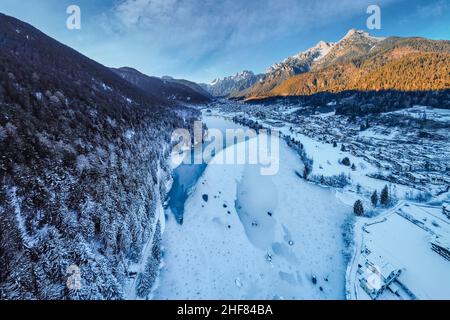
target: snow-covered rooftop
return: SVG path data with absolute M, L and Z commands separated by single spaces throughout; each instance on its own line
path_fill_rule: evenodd
M 391 298 L 404 299 L 447 299 L 450 294 L 450 286 L 446 285 L 450 283 L 450 262 L 442 255 L 431 247 L 432 242 L 445 249 L 449 249 L 450 224 L 439 218 L 440 207 L 434 207 L 410 203 L 403 203 L 381 217 L 376 218 L 370 223 L 365 223 L 364 230 L 358 230 L 362 241 L 358 244 L 371 250 L 369 256 L 358 254 L 354 262 L 363 265 L 366 259 L 377 265 L 383 274 L 387 274 L 397 267 L 402 269 L 402 273 L 398 278 L 396 283 L 401 287 L 401 292 L 394 293 L 390 291 L 381 295 L 379 299 Z M 349 285 L 349 290 L 357 290 L 355 296 L 359 299 L 370 299 L 366 292 L 360 285 Z M 350 283 L 355 283 L 358 279 L 350 278 Z M 349 275 L 355 277 L 355 273 L 349 271 Z
M 444 249 L 450 252 L 450 239 L 447 234 L 446 236 L 445 234 L 441 236 L 434 236 L 431 241 L 431 243 L 435 244 Z

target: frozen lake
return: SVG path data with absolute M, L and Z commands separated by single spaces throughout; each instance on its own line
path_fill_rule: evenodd
M 189 157 L 191 158 L 192 164 L 182 164 L 175 169 L 173 173 L 173 185 L 168 195 L 169 199 L 168 204 L 171 212 L 179 223 L 182 224 L 183 220 L 184 210 L 185 203 L 188 197 L 190 192 L 208 165 L 204 162 L 200 164 L 194 164 L 193 161 L 196 153 L 209 144 L 209 142 L 206 142 L 201 145 L 197 145 L 190 153 Z M 225 133 L 226 129 L 234 129 L 243 128 L 243 127 L 230 121 L 224 119 L 220 117 L 210 116 L 204 116 L 202 120 L 205 125 L 209 128 L 215 128 Z M 223 147 L 227 146 L 225 143 Z
M 280 147 L 280 171 L 274 176 L 261 176 L 258 165 L 209 165 L 195 172 L 190 189 L 186 194 L 186 200 L 183 207 L 183 222 L 181 226 L 170 213 L 163 238 L 164 252 L 164 266 L 160 274 L 159 285 L 152 296 L 156 299 L 345 299 L 345 272 L 346 266 L 343 255 L 344 246 L 341 226 L 352 209 L 338 200 L 332 190 L 312 185 L 299 178 L 295 171 L 302 172 L 303 166 L 299 157 L 282 141 Z M 208 127 L 234 127 L 234 123 L 218 118 L 204 118 Z M 232 152 L 233 146 L 221 151 L 225 153 Z

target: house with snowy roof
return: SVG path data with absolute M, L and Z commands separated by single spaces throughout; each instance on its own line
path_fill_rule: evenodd
M 446 259 L 450 261 L 450 238 L 447 236 L 442 236 L 444 235 L 439 236 L 435 235 L 436 236 L 433 236 L 430 242 L 431 246 L 431 249 Z
M 393 285 L 393 283 L 401 274 L 402 270 L 396 267 L 379 255 L 373 253 L 368 249 L 366 249 L 366 254 L 364 264 L 359 264 L 358 267 L 359 281 L 360 285 L 369 296 L 374 300 L 375 300 L 388 288 Z
M 442 211 L 445 216 L 449 219 L 450 219 L 450 203 L 444 203 L 442 206 Z

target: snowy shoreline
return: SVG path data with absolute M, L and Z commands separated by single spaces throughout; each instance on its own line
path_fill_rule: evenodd
M 257 166 L 208 166 L 186 202 L 186 215 L 182 226 L 178 225 L 173 218 L 169 218 L 163 240 L 165 250 L 164 265 L 158 282 L 160 286 L 154 290 L 153 298 L 160 299 L 345 299 L 345 265 L 342 252 L 341 225 L 352 209 L 338 201 L 332 190 L 316 186 L 301 180 L 294 172 L 303 170 L 303 165 L 295 152 L 283 142 L 280 173 L 274 177 L 266 178 L 257 177 Z M 209 201 L 204 200 L 205 193 L 209 195 Z M 240 210 L 235 208 L 239 198 Z M 228 148 L 221 152 L 230 152 Z M 264 201 L 255 201 L 258 197 Z

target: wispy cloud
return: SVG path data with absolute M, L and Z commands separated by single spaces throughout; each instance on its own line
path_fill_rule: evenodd
M 183 49 L 187 56 L 209 54 L 214 51 L 243 46 L 269 40 L 274 37 L 278 37 L 307 28 L 311 28 L 325 24 L 337 17 L 348 16 L 356 13 L 365 14 L 364 9 L 373 1 L 365 0 L 343 0 L 338 2 L 327 0 L 308 1 L 304 0 L 260 0 L 256 1 L 244 0 L 146 0 L 123 0 L 114 7 L 113 15 L 120 23 L 124 32 L 138 33 L 143 37 L 161 44 L 168 50 Z M 395 0 L 382 0 L 377 3 L 387 3 Z
M 449 39 L 448 23 L 450 0 L 254 0 L 79 0 L 75 1 L 82 9 L 83 29 L 74 33 L 65 29 L 66 7 L 74 2 L 70 0 L 28 0 L 25 7 L 16 0 L 0 0 L 0 11 L 17 17 L 32 24 L 52 36 L 106 65 L 113 66 L 131 65 L 150 75 L 170 75 L 204 81 L 234 73 L 245 68 L 258 72 L 264 70 L 273 63 L 308 47 L 320 40 L 335 40 L 344 35 L 348 28 L 364 28 L 367 17 L 366 9 L 369 4 L 378 4 L 382 7 L 383 27 L 382 31 L 373 31 L 379 35 L 421 36 L 442 39 Z
M 169 74 L 175 76 L 205 81 L 239 71 L 244 68 L 258 72 L 264 70 L 273 63 L 299 51 L 319 40 L 335 40 L 336 35 L 329 37 L 322 32 L 321 39 L 316 33 L 341 23 L 345 25 L 337 34 L 345 34 L 346 28 L 355 27 L 354 21 L 360 22 L 359 26 L 365 25 L 367 5 L 374 4 L 374 0 L 211 0 L 106 0 L 111 6 L 102 6 L 97 15 L 92 15 L 96 27 L 101 26 L 101 30 L 93 32 L 98 37 L 97 41 L 84 44 L 86 53 L 101 57 L 105 64 L 114 65 L 127 64 L 139 68 L 144 72 L 155 75 Z M 406 2 L 410 0 L 376 0 L 375 2 L 385 8 L 396 2 Z M 125 52 L 126 47 L 130 52 Z
M 449 10 L 450 10 L 450 2 L 447 0 L 439 0 L 435 2 L 431 2 L 425 5 L 423 5 L 417 6 L 417 10 L 416 11 L 419 16 L 424 17 L 437 17 L 442 15 Z

